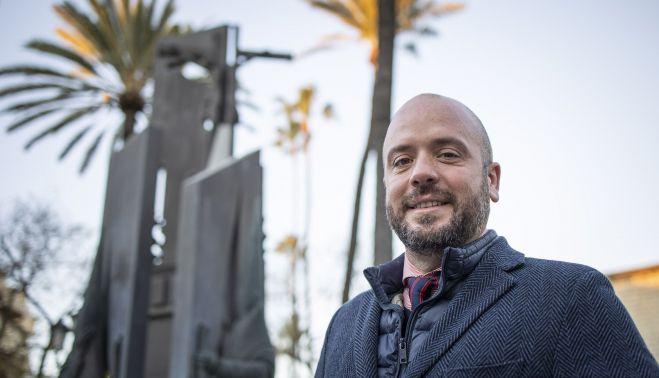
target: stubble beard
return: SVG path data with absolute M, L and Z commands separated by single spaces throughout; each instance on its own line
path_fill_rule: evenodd
M 445 198 L 447 203 L 453 207 L 453 213 L 448 223 L 438 228 L 431 228 L 432 224 L 436 222 L 439 217 L 429 214 L 417 218 L 418 226 L 413 226 L 405 221 L 405 211 L 395 212 L 391 204 L 386 205 L 386 214 L 390 225 L 408 251 L 427 256 L 443 253 L 444 249 L 448 247 L 461 247 L 476 237 L 485 229 L 489 215 L 490 206 L 489 199 L 489 189 L 487 183 L 487 176 L 484 176 L 479 192 L 471 193 L 462 201 L 458 201 L 453 193 L 438 188 L 433 184 L 420 187 L 402 199 L 400 204 L 404 204 L 417 196 L 431 194 Z

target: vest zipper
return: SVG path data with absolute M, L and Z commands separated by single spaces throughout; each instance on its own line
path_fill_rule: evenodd
M 398 348 L 398 360 L 399 364 L 407 364 L 407 343 L 406 338 L 401 338 L 399 339 Z
M 440 285 L 439 289 L 437 293 L 431 300 L 425 301 L 421 303 L 412 311 L 405 327 L 406 331 L 405 336 L 399 339 L 398 348 L 399 355 L 398 358 L 398 363 L 395 375 L 395 377 L 400 377 L 401 371 L 402 373 L 401 365 L 407 365 L 408 361 L 408 348 L 411 341 L 410 337 L 412 326 L 421 307 L 437 300 L 437 298 L 440 298 L 443 293 L 444 287 L 444 282 L 443 277 L 440 280 Z M 404 358 L 401 358 L 402 355 L 401 352 L 404 351 Z
M 408 364 L 408 347 L 411 341 L 409 338 L 410 334 L 411 326 L 414 323 L 419 307 L 424 304 L 422 303 L 413 311 L 412 311 L 405 327 L 406 333 L 405 331 L 404 337 L 401 337 L 398 342 L 398 362 L 396 370 L 395 377 L 399 377 L 403 369 L 401 367 Z

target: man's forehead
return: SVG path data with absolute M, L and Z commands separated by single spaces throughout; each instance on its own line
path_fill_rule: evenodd
M 388 129 L 383 148 L 386 148 L 393 143 L 397 144 L 399 138 L 409 135 L 414 135 L 422 127 L 433 127 L 457 134 L 462 134 L 469 139 L 474 138 L 478 141 L 478 128 L 474 120 L 471 112 L 463 105 L 457 101 L 449 98 L 436 95 L 420 95 L 407 102 L 396 112 Z

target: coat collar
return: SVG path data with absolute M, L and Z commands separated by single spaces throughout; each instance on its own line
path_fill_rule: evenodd
M 478 263 L 486 250 L 497 240 L 498 236 L 494 230 L 488 230 L 485 234 L 478 239 L 462 247 L 449 247 L 444 250 L 441 264 L 442 280 L 448 281 L 457 280 L 469 275 Z M 403 287 L 402 281 L 404 261 L 404 254 L 401 255 L 389 262 L 376 266 L 365 269 L 364 274 L 372 288 L 378 301 L 384 306 L 389 304 L 392 296 L 402 291 Z

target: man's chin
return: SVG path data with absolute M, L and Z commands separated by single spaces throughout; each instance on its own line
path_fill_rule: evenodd
M 431 224 L 423 223 L 418 223 L 417 222 L 410 224 L 408 222 L 408 230 L 418 239 L 433 239 L 437 234 L 441 234 L 447 228 L 447 223 L 441 222 L 435 222 Z
M 449 224 L 450 218 L 446 216 L 441 216 L 430 214 L 424 214 L 426 215 L 414 216 L 408 217 L 407 221 L 408 227 L 418 232 L 431 232 L 442 228 Z

